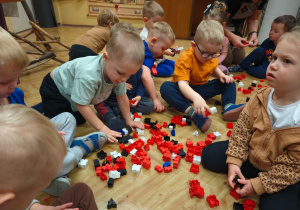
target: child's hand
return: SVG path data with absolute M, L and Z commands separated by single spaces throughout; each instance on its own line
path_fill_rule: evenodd
M 170 49 L 166 49 L 168 50 L 165 50 L 163 54 L 165 54 L 163 55 L 173 56 L 175 52 L 174 52 Z
M 154 105 L 154 110 L 157 112 L 162 112 L 165 108 L 161 101 L 157 98 L 158 99 L 154 99 L 153 101 Z
M 219 78 L 220 82 L 223 83 L 232 83 L 234 81 L 233 78 L 233 77 L 225 75 L 221 75 Z
M 156 63 L 158 62 L 154 62 L 153 65 L 154 68 L 156 68 L 158 64 Z
M 131 120 L 125 123 L 130 126 L 134 131 L 135 129 L 134 128 L 144 129 L 144 124 L 141 122 L 139 122 Z
M 176 54 L 180 54 L 181 51 L 176 49 L 180 48 L 177 46 L 174 48 L 174 53 Z M 181 49 L 183 48 L 182 46 Z
M 131 99 L 135 102 L 132 104 L 130 104 L 130 107 L 135 107 L 140 101 L 141 100 L 141 96 L 137 96 Z
M 119 141 L 115 138 L 118 137 L 122 137 L 121 133 L 116 131 L 114 131 L 108 128 L 107 126 L 103 125 L 101 129 L 100 128 L 100 132 L 102 132 L 106 133 L 108 137 L 108 141 L 112 143 L 117 142 Z
M 131 84 L 130 83 L 126 83 L 126 88 L 127 90 L 131 90 L 133 88 Z
M 211 112 L 211 111 L 209 107 L 206 103 L 204 99 L 201 97 L 193 101 L 195 113 L 199 113 L 198 114 L 203 116 L 204 118 L 205 116 L 205 110 L 208 110 L 210 114 Z
M 232 189 L 233 187 L 234 189 L 235 183 L 233 181 L 236 175 L 239 177 L 241 178 L 237 180 L 245 180 L 245 179 L 240 169 L 237 165 L 233 164 L 228 164 L 228 183 Z M 244 185 L 243 189 L 245 187 Z
M 65 139 L 64 135 L 66 135 L 66 133 L 62 131 L 58 131 L 59 135 L 61 136 L 64 141 L 65 141 Z
M 238 182 L 245 185 L 244 186 L 242 189 L 238 188 L 237 187 L 236 191 L 241 197 L 244 197 L 248 195 L 253 195 L 257 193 L 255 191 L 250 180 L 248 180 L 238 179 Z

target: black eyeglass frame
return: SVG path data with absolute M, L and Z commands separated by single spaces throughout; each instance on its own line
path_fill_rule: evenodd
M 207 52 L 202 52 L 197 43 L 195 40 L 193 40 L 195 43 L 198 49 L 201 54 L 202 58 L 210 58 L 208 57 L 216 58 L 222 55 L 222 52 L 221 49 L 219 53 L 215 53 L 211 54 Z M 209 56 L 204 57 L 203 54 L 207 54 Z

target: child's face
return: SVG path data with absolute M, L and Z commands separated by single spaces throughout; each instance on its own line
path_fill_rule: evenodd
M 276 89 L 288 91 L 299 90 L 300 86 L 299 79 L 300 81 L 300 60 L 299 47 L 285 40 L 281 40 L 278 44 L 272 56 L 272 60 L 267 69 L 266 75 L 267 79 L 268 85 Z
M 158 22 L 163 21 L 163 17 L 158 15 L 157 15 L 153 17 L 148 19 L 147 17 L 144 17 L 144 20 L 145 26 L 148 30 L 152 27 L 154 23 Z
M 199 41 L 199 43 L 192 41 L 191 45 L 194 50 L 195 56 L 197 60 L 201 63 L 205 63 L 220 55 L 220 50 L 222 46 L 220 45 L 211 44 L 207 42 L 203 41 Z
M 167 38 L 162 38 L 158 39 L 157 37 L 152 37 L 150 41 L 149 49 L 152 54 L 153 54 L 154 58 L 157 58 L 162 56 L 165 50 L 169 49 L 172 45 L 173 43 Z
M 278 40 L 281 36 L 281 35 L 285 33 L 284 26 L 284 24 L 282 23 L 275 23 L 273 22 L 271 26 L 270 33 L 269 31 L 269 36 L 270 40 L 274 42 L 276 45 Z
M 104 67 L 104 78 L 106 82 L 119 83 L 126 82 L 129 77 L 137 72 L 141 67 L 141 66 L 129 60 L 125 57 L 120 59 L 109 56 L 107 52 L 106 51 L 103 55 Z
M 0 98 L 6 98 L 11 94 L 12 94 L 16 87 L 17 87 L 19 79 L 19 77 L 22 73 L 22 70 L 15 69 L 11 68 L 10 70 L 0 71 Z

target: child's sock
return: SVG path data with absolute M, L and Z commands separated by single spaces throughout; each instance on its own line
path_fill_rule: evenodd
M 228 67 L 229 72 L 243 72 L 243 68 L 238 64 L 238 65 L 230 67 Z
M 229 103 L 224 106 L 224 111 L 232 105 L 235 105 L 233 103 Z
M 192 118 L 193 118 L 195 114 L 194 107 L 192 107 L 188 110 L 187 115 Z
M 193 120 L 197 127 L 201 129 L 202 132 L 206 132 L 209 128 L 212 122 L 212 120 L 210 118 L 206 117 L 204 118 L 203 116 L 196 113 L 197 114 L 194 114 Z

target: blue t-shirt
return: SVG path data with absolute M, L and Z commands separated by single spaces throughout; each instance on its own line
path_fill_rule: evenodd
M 14 92 L 10 95 L 9 96 L 11 105 L 12 104 L 21 104 L 26 105 L 24 99 L 24 92 L 18 88 L 15 88 Z
M 145 66 L 149 68 L 152 74 L 152 67 L 154 63 L 154 57 L 152 53 L 150 51 L 148 45 L 145 40 L 143 41 L 145 48 L 145 58 L 143 64 Z
M 266 57 L 266 59 L 268 60 L 269 64 L 272 59 L 272 55 L 275 50 L 276 46 L 273 41 L 272 41 L 268 38 L 261 44 L 260 48 L 261 47 L 265 49 Z

